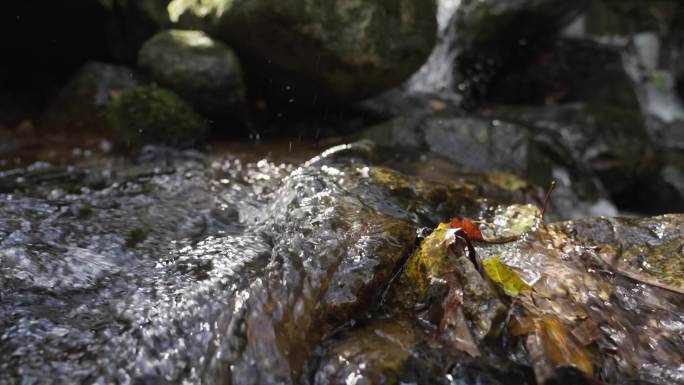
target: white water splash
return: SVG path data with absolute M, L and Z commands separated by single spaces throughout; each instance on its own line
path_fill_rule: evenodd
M 659 60 L 661 48 L 660 39 L 655 32 L 644 32 L 636 34 L 632 37 L 633 50 L 626 50 L 623 59 L 626 72 L 634 82 L 638 85 L 637 90 L 644 112 L 652 115 L 667 123 L 671 123 L 676 120 L 684 120 L 684 108 L 674 89 L 675 83 L 673 76 L 669 71 L 659 68 Z
M 440 0 L 438 3 L 438 12 L 437 16 L 438 26 L 438 41 L 432 53 L 425 64 L 407 81 L 406 86 L 409 93 L 438 93 L 444 95 L 450 95 L 450 98 L 458 99 L 456 95 L 452 92 L 454 79 L 453 78 L 453 67 L 455 58 L 457 53 L 453 48 L 452 42 L 455 37 L 455 32 L 454 28 L 449 28 L 452 17 L 460 5 L 462 0 Z

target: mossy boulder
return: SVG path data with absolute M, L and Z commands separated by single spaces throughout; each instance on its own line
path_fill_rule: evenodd
M 398 84 L 409 77 L 428 58 L 436 39 L 436 2 L 432 0 L 385 0 L 381 1 L 355 0 L 325 2 L 309 0 L 273 1 L 261 0 L 243 1 L 221 0 L 204 1 L 196 0 L 174 0 L 168 7 L 171 18 L 184 28 L 202 29 L 224 41 L 234 48 L 244 65 L 252 84 L 259 85 L 266 94 L 285 102 L 309 106 L 326 101 L 349 101 L 368 97 Z
M 102 134 L 110 132 L 110 128 L 105 116 L 105 112 L 114 97 L 124 91 L 141 83 L 140 77 L 135 71 L 127 67 L 97 62 L 89 62 L 79 69 L 59 94 L 55 100 L 50 103 L 43 118 L 42 125 L 47 129 L 53 132 L 71 132 L 78 131 Z
M 138 58 L 138 66 L 146 71 L 154 81 L 176 92 L 193 105 L 196 110 L 208 116 L 217 118 L 240 115 L 245 100 L 246 90 L 241 66 L 237 57 L 229 47 L 222 43 L 213 39 L 201 31 L 185 30 L 166 30 L 155 35 L 142 46 Z
M 122 142 L 134 147 L 146 144 L 162 144 L 181 147 L 190 146 L 198 143 L 208 134 L 208 127 L 206 121 L 191 108 L 186 102 L 173 92 L 156 86 L 137 86 L 123 92 L 115 98 L 108 108 L 107 113 L 107 118 Z

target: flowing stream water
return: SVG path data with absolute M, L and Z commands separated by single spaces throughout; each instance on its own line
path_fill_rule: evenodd
M 385 361 L 405 360 L 404 351 L 414 354 L 400 374 L 420 384 L 416 373 L 426 373 L 432 384 L 534 383 L 534 375 L 519 349 L 488 353 L 473 359 L 451 354 L 429 338 L 432 332 L 395 309 L 387 309 L 386 295 L 422 232 L 455 215 L 475 217 L 514 202 L 541 203 L 537 195 L 512 194 L 493 183 L 476 184 L 473 180 L 445 183 L 451 175 L 420 154 L 408 154 L 405 173 L 424 174 L 437 169 L 443 181 L 426 183 L 418 177 L 407 184 L 368 143 L 339 146 L 329 151 L 308 147 L 291 152 L 291 142 L 273 148 L 246 144 L 237 152 L 230 146 L 210 153 L 150 148 L 133 158 L 103 152 L 63 164 L 41 160 L 26 164 L 3 158 L 0 174 L 0 384 L 200 384 L 364 384 L 383 379 L 364 365 L 375 362 L 380 373 Z M 505 260 L 533 282 L 546 272 L 565 302 L 573 290 L 589 299 L 587 314 L 604 314 L 600 346 L 604 380 L 634 379 L 651 384 L 684 383 L 684 302 L 681 297 L 620 276 L 609 278 L 601 268 L 586 272 L 581 245 L 568 243 L 566 253 L 543 255 L 535 238 L 526 252 L 511 252 Z M 405 86 L 411 93 L 437 94 L 458 104 L 459 97 L 453 91 L 453 30 L 447 26 L 461 1 L 442 0 L 439 13 L 440 41 L 428 62 Z M 664 119 L 683 117 L 680 106 L 665 110 L 646 108 Z M 644 104 L 666 105 L 650 86 L 642 94 Z M 614 283 L 613 303 L 600 296 L 604 281 Z M 650 244 L 662 239 L 680 240 L 681 233 L 639 238 Z M 647 61 L 648 36 L 640 37 L 637 55 Z M 614 213 L 614 207 L 603 201 L 596 213 Z M 505 252 L 505 247 L 478 250 L 485 255 Z M 623 345 L 628 353 L 616 353 Z

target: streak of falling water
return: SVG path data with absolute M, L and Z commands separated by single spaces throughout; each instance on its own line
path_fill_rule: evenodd
M 445 97 L 456 100 L 460 99 L 453 91 L 453 64 L 457 53 L 453 47 L 453 41 L 455 38 L 455 28 L 449 25 L 453 15 L 461 4 L 461 0 L 440 0 L 438 3 L 438 41 L 431 55 L 428 60 L 417 73 L 412 76 L 407 83 L 407 88 L 410 93 L 438 93 Z
M 633 35 L 632 40 L 633 49 L 625 52 L 623 59 L 627 73 L 638 86 L 637 89 L 643 108 L 646 112 L 655 116 L 668 123 L 684 119 L 684 109 L 674 89 L 675 77 L 670 71 L 659 68 L 659 59 L 662 48 L 660 39 L 655 32 L 644 32 Z

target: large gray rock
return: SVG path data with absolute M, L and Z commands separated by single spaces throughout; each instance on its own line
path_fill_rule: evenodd
M 532 128 L 538 140 L 547 144 L 545 148 L 555 162 L 571 170 L 573 180 L 578 180 L 580 175 L 595 174 L 613 198 L 624 207 L 633 207 L 638 190 L 651 191 L 653 180 L 659 169 L 659 160 L 645 128 L 643 118 L 637 106 L 629 108 L 616 104 L 593 101 L 589 103 L 578 103 L 556 106 L 534 107 L 502 107 L 489 109 L 486 114 L 491 118 L 507 119 Z
M 547 186 L 551 179 L 551 165 L 548 158 L 543 153 L 526 126 L 507 122 L 471 117 L 433 115 L 419 118 L 407 117 L 399 117 L 371 128 L 361 135 L 384 147 L 413 148 L 435 154 L 454 162 L 466 170 L 506 172 L 522 176 L 541 186 Z
M 224 44 L 214 40 L 201 31 L 184 30 L 167 30 L 157 34 L 147 41 L 140 50 L 138 61 L 139 66 L 149 74 L 153 80 L 166 87 L 173 90 L 190 102 L 199 111 L 211 117 L 237 116 L 244 104 L 246 92 L 242 70 L 238 58 L 231 49 Z
M 456 24 L 457 34 L 454 44 L 460 52 L 455 70 L 458 87 L 467 97 L 466 103 L 478 104 L 487 98 L 493 80 L 497 78 L 501 72 L 526 60 L 533 55 L 535 46 L 555 39 L 563 28 L 584 9 L 587 1 L 539 0 L 465 0 L 451 22 Z
M 359 99 L 376 94 L 405 80 L 427 59 L 436 39 L 436 3 L 432 0 L 340 0 L 328 2 L 308 0 L 272 1 L 261 0 L 243 1 L 219 0 L 208 1 L 190 0 L 175 0 L 169 6 L 170 17 L 182 26 L 205 30 L 231 45 L 237 52 L 252 80 L 264 87 L 267 93 L 283 101 L 310 106 L 322 101 Z
M 557 40 L 552 44 L 537 51 L 534 56 L 522 64 L 500 74 L 492 83 L 489 89 L 488 100 L 494 103 L 509 104 L 556 104 L 565 102 L 594 100 L 620 106 L 637 112 L 640 108 L 633 82 L 625 71 L 620 50 L 613 46 L 603 44 L 587 39 L 562 38 Z

